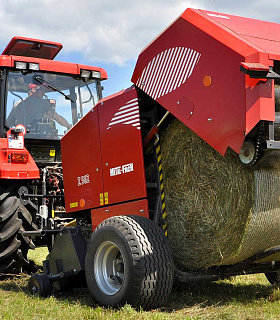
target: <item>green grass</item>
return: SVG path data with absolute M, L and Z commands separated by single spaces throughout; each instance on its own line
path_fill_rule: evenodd
M 274 288 L 269 284 L 264 275 L 256 275 L 236 277 L 230 280 L 215 282 L 217 283 L 197 284 L 190 285 L 182 284 L 176 285 L 167 304 L 159 310 L 153 310 L 149 312 L 135 310 L 128 305 L 118 310 L 108 309 L 99 307 L 92 301 L 86 288 L 80 288 L 72 289 L 67 292 L 60 293 L 45 299 L 31 296 L 27 291 L 28 276 L 24 275 L 17 277 L 0 281 L 0 319 L 98 319 L 135 319 L 139 320 L 146 319 L 280 319 L 280 290 Z M 30 253 L 29 257 L 39 264 L 45 257 L 48 251 L 44 248 L 40 248 L 35 251 Z

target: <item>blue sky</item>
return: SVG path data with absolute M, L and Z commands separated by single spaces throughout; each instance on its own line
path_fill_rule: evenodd
M 102 94 L 104 98 L 123 89 L 129 88 L 132 84 L 131 79 L 134 69 L 136 63 L 136 59 L 130 59 L 126 61 L 123 65 L 119 65 L 115 63 L 106 62 L 94 63 L 85 59 L 82 54 L 76 52 L 74 53 L 70 53 L 64 54 L 62 50 L 56 58 L 56 60 L 68 62 L 72 62 L 81 63 L 88 65 L 96 66 L 104 68 L 108 74 L 108 79 L 103 81 L 102 85 L 104 89 Z
M 0 0 L 0 50 L 3 50 L 11 38 L 15 35 L 60 42 L 65 46 L 57 57 L 57 60 L 80 63 L 102 67 L 108 72 L 109 79 L 103 82 L 104 89 L 103 96 L 107 96 L 132 85 L 130 81 L 138 55 L 144 47 L 188 7 L 199 8 L 276 22 L 280 23 L 280 0 L 238 0 L 232 1 L 220 0 L 140 0 L 41 0 L 30 2 L 30 0 Z

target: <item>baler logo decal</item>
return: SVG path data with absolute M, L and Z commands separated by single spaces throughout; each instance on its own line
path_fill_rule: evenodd
M 138 100 L 137 98 L 136 98 L 129 101 L 123 106 L 115 114 L 111 120 L 107 128 L 108 129 L 117 124 L 129 124 L 135 127 L 139 130 L 140 130 L 140 118 Z
M 184 47 L 173 47 L 160 53 L 151 60 L 142 72 L 141 76 L 137 79 L 136 85 L 154 99 L 159 98 L 173 91 L 182 85 L 191 75 L 195 66 L 199 61 L 201 54 L 198 52 L 192 49 Z
M 110 168 L 110 176 L 115 176 L 128 173 L 134 171 L 133 163 L 128 163 L 130 164 L 127 164 L 120 166 L 112 168 Z

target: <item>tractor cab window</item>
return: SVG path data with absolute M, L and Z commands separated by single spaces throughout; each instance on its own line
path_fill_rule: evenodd
M 80 78 L 67 75 L 54 74 L 43 72 L 32 72 L 8 71 L 6 103 L 6 127 L 9 128 L 21 124 L 25 126 L 27 132 L 25 138 L 54 139 L 59 139 L 94 106 L 99 101 L 98 86 L 98 79 L 90 79 L 85 81 Z

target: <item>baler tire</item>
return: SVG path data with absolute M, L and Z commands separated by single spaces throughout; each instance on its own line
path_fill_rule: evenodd
M 274 271 L 276 272 L 271 272 L 265 273 L 265 275 L 267 279 L 270 283 L 270 284 L 279 288 L 280 288 L 280 271 Z
M 50 296 L 51 294 L 52 289 L 52 285 L 50 280 L 47 275 L 43 274 L 34 274 L 29 278 L 28 285 L 28 290 L 30 293 L 31 294 L 35 296 L 46 297 Z
M 174 267 L 173 260 L 169 243 L 163 232 L 163 230 L 152 221 L 146 218 L 138 216 L 116 216 L 103 221 L 92 234 L 87 250 L 85 270 L 87 283 L 90 293 L 95 301 L 99 304 L 105 306 L 117 307 L 122 306 L 126 303 L 130 304 L 135 308 L 141 307 L 147 310 L 161 307 L 166 301 L 171 293 L 174 275 Z
M 30 238 L 23 235 L 24 230 L 34 230 L 34 224 L 30 225 L 23 217 L 22 213 L 24 212 L 25 216 L 31 216 L 31 213 L 20 202 L 10 183 L 6 183 L 2 188 L 0 195 L 0 274 L 14 274 L 29 270 L 31 266 L 28 260 L 27 255 L 29 249 L 34 249 L 35 245 Z

